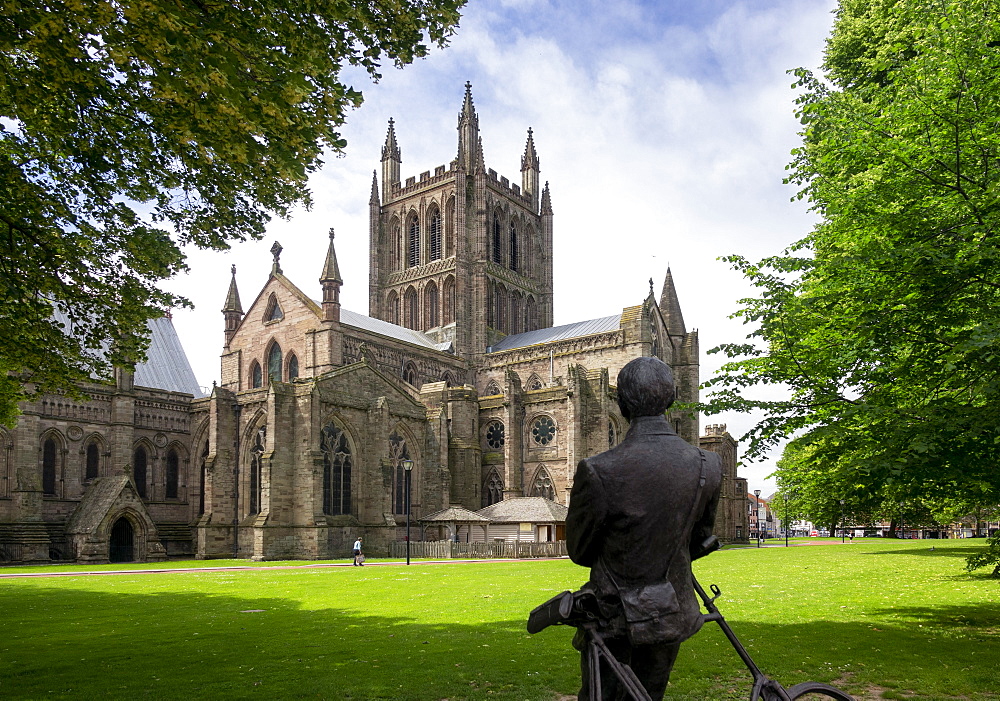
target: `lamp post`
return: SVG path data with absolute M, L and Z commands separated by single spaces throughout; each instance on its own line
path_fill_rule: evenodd
M 839 501 L 841 509 L 841 516 L 840 523 L 841 521 L 842 540 L 842 544 L 846 542 L 846 533 L 844 512 L 845 499 L 840 499 Z
M 759 497 L 762 491 L 758 489 L 759 490 L 754 490 L 756 519 L 756 527 L 757 547 L 761 548 L 760 525 L 760 506 Z
M 900 500 L 899 504 L 900 510 L 900 532 L 898 537 L 901 539 L 905 539 L 905 529 L 903 523 L 904 518 L 903 515 L 904 502 Z
M 786 542 L 785 544 L 786 548 L 789 547 L 789 529 L 790 525 L 788 517 L 788 507 L 787 505 L 788 497 L 786 493 L 782 493 L 783 503 L 783 509 L 785 521 L 783 525 L 784 525 L 785 537 Z
M 411 503 L 411 475 L 414 464 L 414 461 L 410 459 L 402 460 L 402 464 L 405 475 L 405 489 L 406 511 L 406 564 L 410 566 L 410 525 Z

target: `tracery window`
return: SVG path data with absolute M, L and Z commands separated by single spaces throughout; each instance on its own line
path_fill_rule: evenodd
M 485 435 L 486 439 L 486 443 L 489 448 L 493 450 L 499 450 L 503 448 L 505 443 L 505 425 L 500 421 L 492 421 L 487 426 Z
M 545 466 L 540 466 L 533 481 L 531 491 L 531 496 L 542 497 L 555 501 L 555 490 L 550 476 Z
M 209 443 L 206 439 L 200 460 L 199 500 L 199 516 L 205 513 L 205 497 L 207 465 L 207 458 L 209 454 Z
M 617 434 L 617 430 L 614 421 L 609 420 L 608 425 L 608 442 L 609 448 L 614 447 L 618 443 Z
M 533 422 L 531 428 L 531 434 L 533 442 L 540 447 L 548 446 L 554 438 L 556 433 L 556 426 L 554 421 L 549 415 L 543 415 L 536 418 Z
M 405 515 L 406 504 L 405 499 L 405 471 L 402 462 L 411 458 L 405 440 L 395 431 L 389 436 L 389 458 L 393 476 L 393 514 Z
M 252 362 L 251 371 L 251 388 L 258 388 L 262 387 L 262 369 L 260 364 L 256 360 Z
M 292 353 L 289 358 L 288 363 L 288 377 L 289 381 L 290 381 L 299 377 L 299 367 L 298 363 L 297 356 Z
M 330 515 L 345 515 L 351 513 L 351 487 L 352 455 L 346 432 L 332 423 L 328 423 L 321 431 L 320 449 L 323 454 L 324 471 L 323 476 L 323 513 Z
M 526 385 L 526 389 L 529 391 L 539 390 L 543 388 L 542 382 L 537 375 L 532 375 L 529 379 Z
M 439 326 L 439 299 L 437 286 L 432 280 L 424 290 L 425 302 L 426 328 L 434 328 Z
M 491 396 L 500 395 L 503 393 L 499 385 L 496 381 L 490 381 L 487 386 L 484 392 L 484 396 Z
M 254 436 L 253 446 L 250 452 L 249 497 L 249 514 L 259 514 L 262 507 L 262 475 L 263 459 L 266 443 L 266 424 L 257 430 Z
M 391 291 L 388 296 L 387 301 L 388 321 L 394 324 L 400 325 L 399 306 L 399 298 L 395 291 Z
M 531 331 L 538 328 L 537 313 L 537 308 L 534 298 L 529 296 L 526 301 L 525 308 L 525 331 Z
M 268 380 L 282 381 L 282 352 L 279 344 L 275 342 L 271 347 L 268 354 Z
M 444 311 L 443 324 L 446 325 L 455 321 L 455 281 L 453 277 L 448 277 L 445 281 L 443 290 L 444 304 Z
M 92 439 L 88 444 L 86 448 L 85 479 L 87 481 L 93 480 L 99 476 L 100 458 L 100 445 L 96 439 Z
M 266 309 L 264 319 L 265 322 L 279 321 L 283 318 L 283 312 L 274 294 L 272 294 L 269 299 Z
M 133 457 L 133 478 L 138 496 L 143 499 L 147 499 L 148 454 L 145 447 L 141 445 L 135 449 Z
M 43 445 L 43 452 L 42 489 L 44 495 L 56 495 L 57 453 L 57 442 L 51 437 L 46 439 Z
M 389 271 L 392 272 L 402 269 L 401 242 L 401 231 L 399 221 L 394 218 L 390 225 L 389 246 L 390 246 L 389 255 Z
M 489 473 L 483 486 L 481 506 L 485 507 L 499 502 L 503 500 L 504 483 L 497 469 L 493 468 Z
M 442 235 L 441 216 L 439 210 L 435 209 L 431 215 L 430 220 L 430 237 L 429 246 L 430 260 L 439 260 L 442 256 Z
M 502 225 L 500 212 L 494 214 L 492 242 L 493 240 L 492 253 L 493 262 L 502 265 Z
M 416 365 L 412 361 L 405 363 L 402 373 L 402 379 L 406 382 L 415 387 L 418 387 L 419 375 Z
M 417 219 L 415 216 L 410 219 L 408 226 L 408 245 L 407 249 L 408 255 L 408 267 L 415 267 L 419 265 L 420 261 L 420 227 Z
M 179 456 L 175 448 L 168 451 L 166 458 L 166 473 L 165 498 L 170 499 L 174 499 L 178 498 L 179 477 Z
M 510 269 L 513 271 L 519 271 L 519 245 L 517 228 L 513 220 L 510 224 Z
M 418 305 L 417 294 L 413 287 L 409 287 L 405 293 L 404 298 L 404 326 L 408 328 L 416 330 L 419 324 L 418 311 Z
M 506 321 L 507 315 L 507 311 L 506 296 L 504 291 L 498 284 L 494 289 L 494 302 L 493 306 L 494 314 L 494 328 L 502 332 L 506 333 L 507 327 Z
M 523 317 L 523 312 L 521 302 L 521 297 L 519 293 L 515 292 L 511 297 L 510 306 L 510 333 L 514 334 L 521 333 L 523 329 L 521 324 Z

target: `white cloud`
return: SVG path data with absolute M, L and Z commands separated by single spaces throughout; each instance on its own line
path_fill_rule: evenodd
M 544 178 L 551 183 L 555 216 L 555 281 L 557 324 L 613 313 L 644 298 L 651 276 L 658 292 L 669 261 L 689 326 L 700 328 L 703 350 L 746 335 L 739 323 L 727 319 L 748 286 L 716 258 L 736 251 L 755 258 L 776 252 L 811 229 L 812 220 L 801 203 L 789 203 L 794 190 L 781 184 L 790 150 L 797 142 L 789 68 L 819 65 L 833 0 L 782 0 L 698 5 L 680 15 L 675 5 L 527 0 L 471 2 L 451 46 L 401 71 L 386 69 L 382 82 L 372 87 L 361 74 L 350 74 L 367 99 L 346 124 L 347 156 L 333 159 L 311 180 L 316 204 L 310 212 L 297 212 L 290 222 L 273 222 L 266 241 L 238 245 L 227 254 L 190 251 L 192 273 L 171 286 L 196 302 L 196 311 L 178 311 L 174 319 L 201 382 L 217 379 L 223 332 L 220 310 L 229 282 L 229 265 L 235 262 L 245 309 L 267 278 L 272 240 L 283 243 L 282 269 L 308 293 L 319 296 L 318 278 L 329 226 L 336 227 L 338 256 L 345 279 L 342 301 L 351 310 L 367 312 L 368 198 L 389 116 L 395 117 L 406 178 L 452 160 L 457 146 L 457 118 L 466 79 L 472 81 L 488 165 L 517 183 L 527 127 L 533 126 Z M 727 423 L 736 436 L 753 424 L 748 416 L 721 416 L 707 421 Z M 748 466 L 741 470 L 758 487 L 771 466 Z M 702 375 L 707 378 L 722 359 L 705 355 Z M 717 5 L 726 9 L 713 17 L 708 11 Z

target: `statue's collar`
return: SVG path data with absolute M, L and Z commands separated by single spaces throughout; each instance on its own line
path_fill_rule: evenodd
M 630 423 L 629 433 L 676 435 L 676 433 L 664 415 L 658 415 L 654 416 L 646 416 L 634 417 Z

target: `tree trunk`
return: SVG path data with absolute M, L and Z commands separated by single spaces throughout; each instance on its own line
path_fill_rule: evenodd
M 885 537 L 892 538 L 898 538 L 897 529 L 898 523 L 896 518 L 891 518 L 889 528 L 889 534 Z

